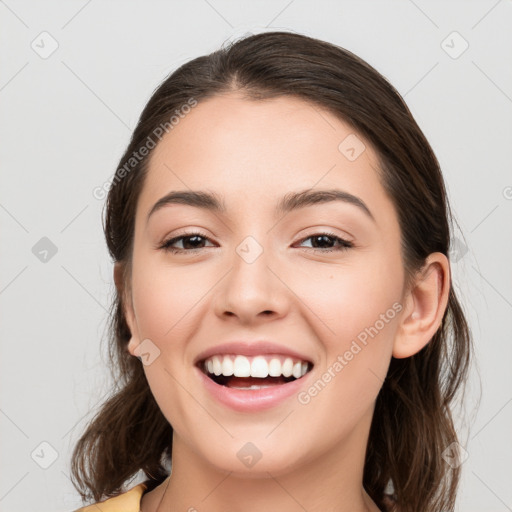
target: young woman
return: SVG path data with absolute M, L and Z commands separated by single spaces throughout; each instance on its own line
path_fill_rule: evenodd
M 112 181 L 107 198 L 105 233 L 112 259 L 117 293 L 112 316 L 112 359 L 118 386 L 79 440 L 72 458 L 73 479 L 83 499 L 101 500 L 101 510 L 157 512 L 172 511 L 369 511 L 432 512 L 453 510 L 461 466 L 447 463 L 443 454 L 458 445 L 449 405 L 466 380 L 472 337 L 451 283 L 449 259 L 451 216 L 440 169 L 434 153 L 399 94 L 376 70 L 348 51 L 322 41 L 292 33 L 270 32 L 249 36 L 218 51 L 186 63 L 167 78 L 148 101 Z M 141 470 L 146 481 L 126 491 L 125 486 Z

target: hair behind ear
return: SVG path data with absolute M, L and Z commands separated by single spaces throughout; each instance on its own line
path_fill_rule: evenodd
M 170 459 L 170 447 L 172 443 L 172 429 L 156 403 L 148 386 L 142 368 L 140 374 L 129 382 L 125 387 L 118 391 L 103 404 L 101 410 L 93 419 L 77 444 L 72 455 L 72 471 L 73 483 L 81 489 L 91 490 L 92 492 L 80 492 L 82 499 L 100 501 L 123 492 L 123 485 L 140 469 L 151 476 L 152 482 L 162 481 L 168 476 L 166 468 L 161 463 L 162 454 L 166 454 Z M 135 360 L 139 369 L 143 366 Z
M 450 467 L 443 458 L 443 452 L 458 439 L 451 415 L 450 406 L 460 385 L 464 382 L 469 367 L 471 338 L 469 328 L 455 294 L 450 290 L 447 309 L 441 326 L 427 345 L 419 352 L 409 357 L 401 359 L 392 358 L 386 379 L 378 396 L 371 426 L 364 473 L 365 488 L 377 505 L 381 491 L 391 479 L 399 512 L 412 512 L 425 509 L 424 503 L 431 503 L 429 510 L 454 510 L 460 467 Z M 420 496 L 414 491 L 416 482 L 424 482 L 424 488 Z

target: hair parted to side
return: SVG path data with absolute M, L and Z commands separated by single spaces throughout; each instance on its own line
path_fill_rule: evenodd
M 236 91 L 253 100 L 292 95 L 331 111 L 371 144 L 379 158 L 381 183 L 393 201 L 399 220 L 404 268 L 408 284 L 421 269 L 428 255 L 438 251 L 448 256 L 450 248 L 450 231 L 453 221 L 439 164 L 429 144 L 400 95 L 388 81 L 367 63 L 349 51 L 323 41 L 290 32 L 267 32 L 245 37 L 210 54 L 193 59 L 169 75 L 155 91 L 142 112 L 129 144 L 120 161 L 119 169 L 146 143 L 153 132 L 192 99 L 198 102 L 218 94 Z M 423 349 L 411 357 L 391 360 L 387 376 L 377 398 L 366 454 L 363 483 L 366 490 L 381 510 L 392 510 L 385 491 L 389 481 L 393 484 L 395 502 L 400 512 L 453 512 L 460 475 L 460 467 L 451 468 L 443 461 L 442 452 L 457 439 L 450 406 L 464 387 L 471 359 L 472 339 L 462 308 L 451 285 L 448 304 L 441 327 Z M 111 397 L 103 404 L 75 446 L 71 462 L 72 481 L 84 500 L 99 501 L 123 492 L 125 483 L 141 470 L 147 475 L 149 489 L 156 487 L 169 475 L 162 462 L 171 456 L 172 428 L 160 410 L 151 392 L 141 364 L 126 351 L 130 334 L 123 312 L 123 294 L 117 293 L 111 311 L 109 355 L 116 386 Z M 148 167 L 150 152 L 119 179 L 111 184 L 106 203 L 104 229 L 109 251 L 114 261 L 122 263 L 128 287 L 133 244 L 136 207 Z

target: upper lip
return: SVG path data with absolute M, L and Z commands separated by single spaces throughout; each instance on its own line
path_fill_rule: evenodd
M 270 354 L 283 355 L 298 359 L 312 363 L 310 358 L 299 352 L 288 347 L 266 340 L 257 340 L 253 341 L 232 341 L 213 346 L 201 352 L 195 359 L 194 365 L 214 355 L 229 354 L 249 356 L 265 355 Z

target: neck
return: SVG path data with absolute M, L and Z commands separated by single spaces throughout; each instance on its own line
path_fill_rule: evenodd
M 269 472 L 262 469 L 248 477 L 229 470 L 224 471 L 212 465 L 190 448 L 175 432 L 173 438 L 172 475 L 162 484 L 159 492 L 147 500 L 143 510 L 150 512 L 167 512 L 175 510 L 220 512 L 225 511 L 227 502 L 231 511 L 258 512 L 271 509 L 283 512 L 324 512 L 328 510 L 334 512 L 380 512 L 364 490 L 362 484 L 365 454 L 371 418 L 369 413 L 364 426 L 360 424 L 352 432 L 349 438 L 345 438 L 336 447 L 297 466 L 278 472 Z

